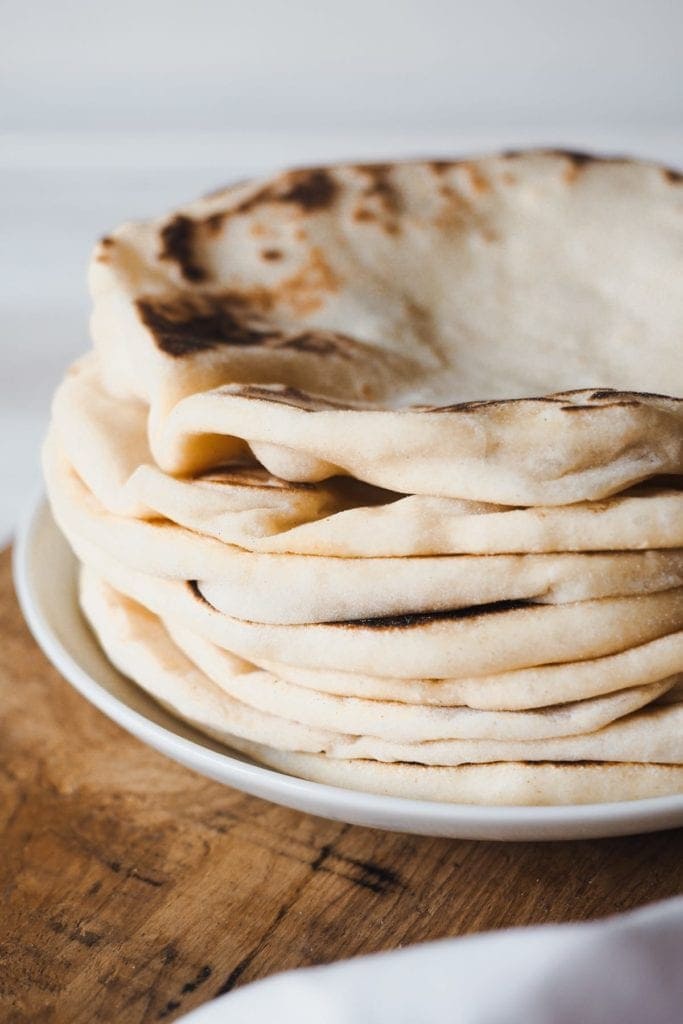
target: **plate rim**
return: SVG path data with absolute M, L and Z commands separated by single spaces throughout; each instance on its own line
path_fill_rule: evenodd
M 41 529 L 52 526 L 66 544 L 53 518 L 42 486 L 31 496 L 16 532 L 12 552 L 13 581 L 21 611 L 36 642 L 50 662 L 83 697 L 130 734 L 174 760 L 221 783 L 304 812 L 381 829 L 443 836 L 520 841 L 526 832 L 532 840 L 597 838 L 673 828 L 683 824 L 683 793 L 630 801 L 571 805 L 479 805 L 445 803 L 356 791 L 296 777 L 210 748 L 174 732 L 143 714 L 109 691 L 105 685 L 89 674 L 56 635 L 30 577 L 35 540 Z M 516 834 L 505 835 L 507 829 Z M 490 833 L 477 836 L 478 831 Z

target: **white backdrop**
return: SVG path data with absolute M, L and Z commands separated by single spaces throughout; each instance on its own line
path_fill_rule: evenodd
M 85 264 L 92 241 L 123 218 L 147 215 L 234 178 L 279 165 L 349 157 L 473 152 L 501 145 L 552 144 L 636 153 L 683 166 L 683 5 L 674 0 L 431 0 L 250 0 L 118 0 L 109 4 L 83 0 L 0 0 L 0 438 L 0 541 L 37 476 L 37 450 L 51 392 L 66 363 L 88 345 Z
M 3 0 L 6 126 L 21 129 L 233 129 L 237 127 L 312 129 L 414 129 L 498 127 L 501 123 L 558 122 L 663 122 L 680 116 L 683 7 L 677 0 L 337 0 L 118 0 L 106 4 L 83 0 Z

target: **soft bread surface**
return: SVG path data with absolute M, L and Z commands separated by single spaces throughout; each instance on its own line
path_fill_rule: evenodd
M 290 480 L 313 481 L 342 473 L 394 491 L 514 504 L 562 504 L 608 496 L 644 478 L 683 472 L 683 369 L 680 358 L 680 331 L 683 320 L 683 225 L 678 215 L 683 189 L 678 178 L 660 167 L 622 160 L 579 159 L 565 154 L 537 152 L 462 162 L 345 166 L 290 172 L 201 200 L 160 220 L 124 225 L 101 244 L 92 260 L 93 334 L 105 385 L 114 395 L 138 399 L 150 407 L 150 441 L 156 463 L 171 472 L 193 472 L 250 451 L 272 472 Z
M 590 733 L 547 740 L 508 741 L 499 739 L 428 742 L 402 742 L 321 729 L 248 706 L 217 686 L 194 660 L 188 659 L 186 651 L 176 646 L 158 618 L 136 603 L 116 593 L 93 574 L 87 571 L 82 578 L 81 597 L 83 607 L 113 663 L 133 678 L 156 699 L 209 734 L 230 742 L 232 737 L 295 752 L 320 750 L 334 759 L 387 762 L 411 762 L 424 765 L 443 766 L 526 760 L 567 762 L 592 760 L 598 762 L 676 764 L 683 706 L 677 702 L 635 712 Z M 237 662 L 228 671 L 236 677 L 249 674 Z M 244 689 L 249 687 L 249 678 L 244 679 Z
M 82 483 L 62 455 L 51 436 L 45 447 L 44 467 L 51 503 L 58 520 L 69 533 L 91 542 L 131 569 L 153 576 L 196 582 L 199 593 L 216 609 L 234 617 L 275 624 L 314 623 L 471 608 L 503 602 L 524 601 L 541 604 L 564 604 L 599 598 L 661 592 L 683 586 L 683 549 L 617 552 L 437 556 L 417 558 L 345 558 L 301 555 L 261 554 L 226 544 L 165 520 L 142 521 L 108 513 Z
M 163 518 L 221 542 L 264 553 L 367 557 L 631 550 L 683 547 L 683 485 L 674 478 L 655 480 L 609 498 L 558 507 L 511 507 L 453 498 L 397 494 L 337 476 L 313 485 L 287 482 L 254 463 L 214 467 L 194 477 L 174 476 L 156 466 L 147 438 L 147 408 L 140 400 L 111 397 L 102 383 L 96 358 L 91 353 L 73 366 L 56 392 L 51 434 L 60 453 L 106 510 L 130 518 Z

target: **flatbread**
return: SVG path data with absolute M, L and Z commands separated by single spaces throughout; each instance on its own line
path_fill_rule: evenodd
M 683 677 L 683 630 L 618 653 L 599 658 L 467 678 L 441 679 L 418 679 L 388 678 L 357 673 L 308 669 L 256 657 L 255 662 L 279 678 L 314 691 L 369 701 L 391 701 L 413 706 L 466 706 L 483 710 L 524 710 L 590 698 L 634 686 L 640 686 L 671 676 Z
M 341 760 L 322 755 L 288 752 L 238 739 L 231 741 L 231 746 L 257 761 L 278 771 L 327 785 L 399 798 L 461 804 L 506 806 L 595 804 L 644 799 L 683 793 L 683 767 L 676 765 L 630 763 L 504 762 L 453 767 L 417 765 L 413 763 L 388 764 L 369 760 Z
M 78 478 L 57 447 L 56 439 L 51 433 L 44 448 L 44 471 L 54 515 L 68 532 L 93 543 L 136 572 L 173 579 L 196 581 L 200 593 L 220 612 L 253 621 L 284 624 L 320 622 L 462 608 L 512 600 L 525 600 L 553 604 L 669 590 L 683 585 L 683 549 L 640 552 L 584 553 L 360 559 L 317 556 L 260 554 L 224 544 L 164 520 L 143 521 L 107 513 Z
M 408 557 L 434 555 L 617 551 L 683 547 L 683 490 L 673 479 L 635 487 L 619 495 L 599 501 L 557 507 L 507 508 L 497 505 L 423 495 L 401 496 L 380 502 L 378 493 L 349 493 L 348 478 L 334 478 L 317 485 L 292 484 L 276 478 L 260 467 L 244 466 L 222 467 L 194 479 L 177 479 L 152 466 L 142 465 L 131 480 L 131 489 L 145 507 L 178 524 L 225 543 L 264 553 L 327 555 L 338 557 Z
M 395 494 L 340 476 L 312 485 L 286 482 L 254 464 L 215 467 L 196 477 L 174 477 L 155 466 L 147 439 L 147 407 L 139 400 L 112 397 L 101 384 L 97 361 L 92 353 L 74 365 L 58 389 L 53 404 L 53 424 L 60 450 L 101 504 L 111 512 L 129 517 L 164 518 L 222 542 L 264 553 L 292 553 L 354 557 L 628 550 L 683 547 L 683 486 L 673 479 L 641 485 L 611 498 L 561 507 L 515 508 L 451 498 Z
M 639 597 L 611 598 L 566 605 L 501 604 L 453 612 L 311 625 L 270 625 L 232 618 L 216 611 L 191 585 L 137 573 L 120 564 L 100 548 L 64 531 L 79 560 L 93 569 L 116 590 L 138 602 L 162 618 L 177 620 L 218 646 L 254 662 L 263 659 L 310 668 L 412 679 L 463 677 L 488 674 L 553 663 L 584 660 L 615 653 L 683 629 L 683 588 Z
M 655 475 L 683 473 L 683 368 L 680 358 L 683 288 L 679 177 L 655 165 L 535 152 L 473 161 L 344 166 L 289 172 L 189 204 L 161 220 L 122 225 L 97 248 L 91 266 L 92 330 L 106 388 L 116 397 L 133 397 L 149 407 L 149 434 L 155 461 L 169 473 L 194 473 L 250 452 L 274 474 L 290 480 L 315 481 L 340 473 L 395 491 L 515 505 L 557 505 L 602 498 Z
M 111 661 L 171 711 L 207 734 L 281 771 L 372 792 L 458 802 L 543 804 L 627 799 L 683 791 L 683 581 L 683 238 L 681 177 L 655 165 L 557 152 L 531 152 L 472 160 L 339 166 L 288 172 L 212 195 L 158 220 L 122 226 L 97 246 L 90 269 L 94 351 L 74 366 L 56 395 L 44 464 L 54 515 L 82 564 L 81 604 Z
M 423 744 L 429 741 L 446 740 L 513 742 L 520 744 L 541 739 L 582 735 L 594 732 L 663 696 L 673 687 L 676 677 L 614 692 L 610 695 L 528 711 L 485 711 L 462 707 L 435 707 L 335 696 L 297 686 L 247 664 L 246 671 L 233 656 L 176 623 L 165 620 L 164 625 L 173 643 L 218 686 L 232 697 L 260 711 L 330 732 L 377 738 L 393 743 Z
M 157 618 L 137 604 L 117 594 L 88 571 L 82 577 L 80 600 L 111 661 L 166 707 L 210 735 L 290 772 L 295 771 L 327 781 L 338 781 L 339 775 L 356 781 L 352 788 L 366 788 L 397 793 L 396 787 L 405 787 L 411 795 L 433 799 L 468 800 L 469 783 L 479 790 L 478 802 L 497 802 L 512 782 L 517 802 L 547 802 L 551 791 L 566 794 L 553 802 L 585 798 L 586 773 L 586 755 L 617 764 L 604 764 L 605 776 L 592 771 L 587 777 L 598 784 L 592 789 L 592 799 L 608 799 L 673 790 L 683 784 L 683 772 L 664 772 L 665 763 L 680 767 L 683 704 L 638 712 L 591 735 L 525 743 L 463 741 L 398 745 L 372 738 L 320 733 L 323 745 L 331 750 L 332 756 L 310 756 L 274 749 L 243 734 L 275 735 L 276 743 L 306 744 L 317 740 L 313 730 L 245 707 L 219 690 L 175 646 Z M 433 759 L 444 756 L 460 765 L 481 764 L 482 771 L 473 775 L 447 772 L 439 762 L 425 774 L 417 773 L 415 757 Z M 531 766 L 514 759 L 510 765 L 504 763 L 503 754 L 542 759 L 538 772 L 520 771 Z M 552 750 L 564 759 L 559 772 L 548 772 L 547 759 Z M 376 765 L 377 754 L 389 761 L 400 756 L 399 764 Z M 636 772 L 633 758 L 641 759 L 642 776 Z M 345 762 L 357 765 L 358 770 L 347 772 Z M 486 756 L 502 762 L 495 766 Z M 583 762 L 574 767 L 572 758 Z M 620 772 L 608 770 L 619 765 Z

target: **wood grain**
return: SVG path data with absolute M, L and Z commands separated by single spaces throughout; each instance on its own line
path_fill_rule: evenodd
M 591 918 L 681 892 L 683 888 L 683 831 L 622 839 L 555 844 L 474 843 L 389 834 L 322 820 L 260 801 L 201 778 L 148 749 L 105 718 L 66 684 L 40 653 L 25 626 L 12 591 L 9 552 L 0 553 L 0 792 L 2 926 L 0 930 L 0 1020 L 13 1024 L 170 1021 L 207 999 L 273 972 L 427 940 L 505 926 Z

